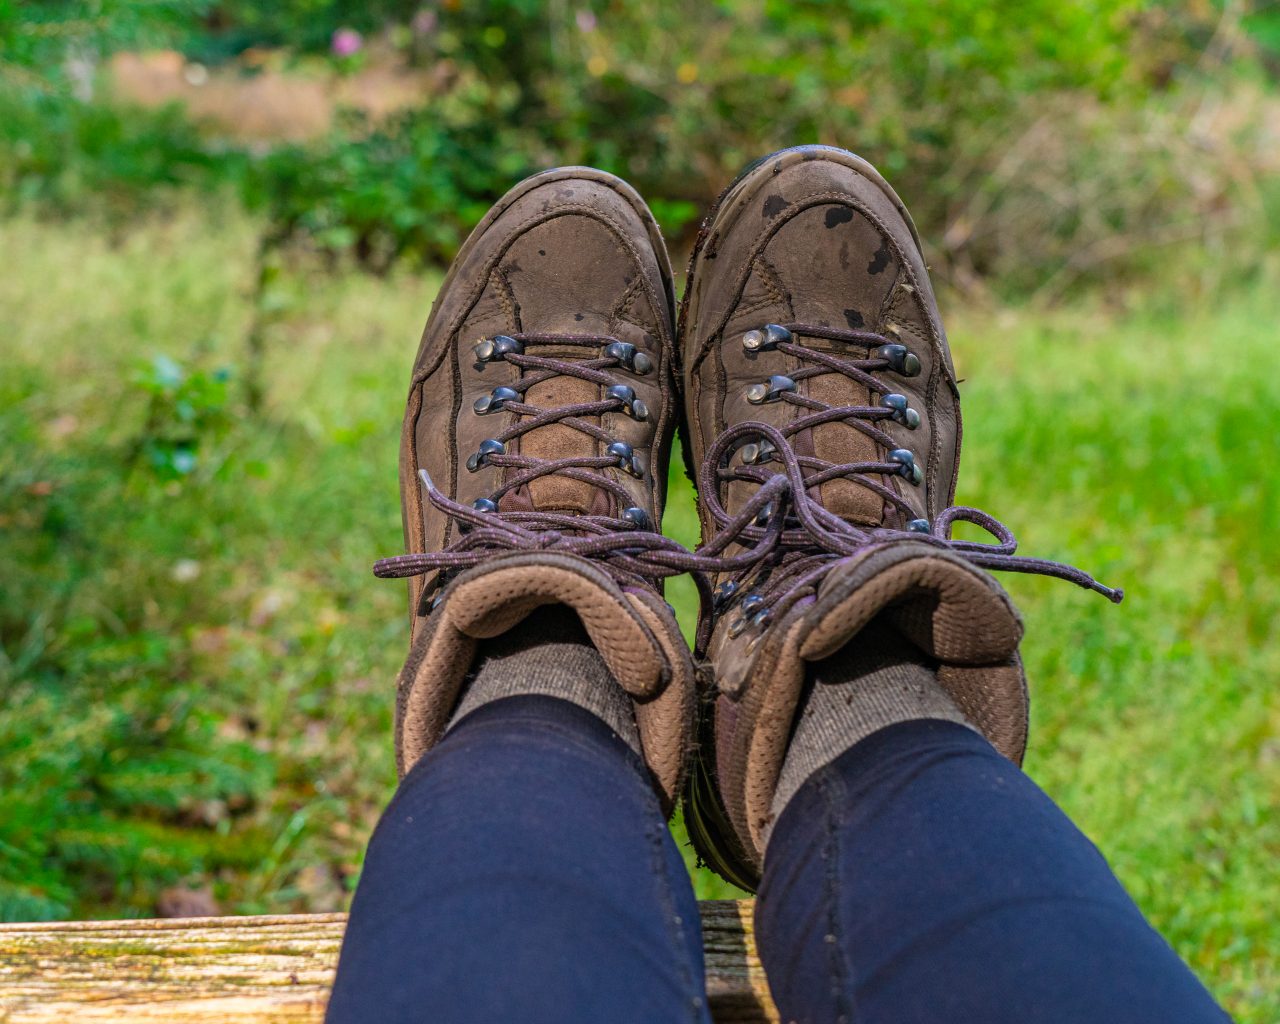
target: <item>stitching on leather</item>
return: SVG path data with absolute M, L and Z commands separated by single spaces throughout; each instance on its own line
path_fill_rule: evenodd
M 877 321 L 878 325 L 884 325 L 896 304 L 896 298 L 900 291 L 905 262 L 900 260 L 896 262 L 897 273 L 893 282 L 883 298 Z M 928 421 L 931 448 L 929 465 L 931 470 L 935 467 L 939 432 L 931 416 Z M 905 483 L 897 479 L 890 479 L 884 483 L 900 496 L 905 493 Z M 933 487 L 926 487 L 926 513 L 931 520 L 935 512 L 931 509 Z M 934 408 L 931 402 L 932 394 L 926 384 L 926 411 Z M 936 377 L 938 359 L 932 360 L 930 382 Z M 886 499 L 885 506 L 890 505 Z
M 766 161 L 762 160 L 747 170 L 721 193 L 710 212 L 703 219 L 697 240 L 688 265 L 685 301 L 681 305 L 679 317 L 680 331 L 683 336 L 691 304 L 690 299 L 695 293 L 701 294 L 701 289 L 690 286 L 700 282 L 703 275 L 696 273 L 696 265 L 703 256 L 699 249 L 706 243 L 706 258 L 714 258 L 714 247 L 710 244 L 715 234 L 714 228 L 722 212 L 732 208 L 730 197 L 743 191 Z M 915 244 L 919 246 L 919 239 L 904 204 L 881 177 L 868 175 L 864 168 L 841 159 L 831 160 L 877 189 L 890 203 L 903 219 Z M 783 164 L 794 166 L 807 160 L 800 151 L 808 147 L 797 146 L 781 150 L 768 156 L 776 162 L 771 177 L 783 169 Z M 705 343 L 697 353 L 693 353 L 688 373 L 695 376 L 708 348 Z M 835 147 L 817 147 L 828 152 L 830 157 L 854 156 Z
M 724 327 L 737 309 L 752 271 L 768 244 L 783 226 L 812 207 L 831 203 L 848 206 L 867 219 L 879 232 L 889 247 L 900 270 L 916 291 L 933 356 L 929 379 L 926 383 L 926 398 L 931 404 L 936 399 L 939 381 L 947 372 L 940 334 L 931 316 L 927 315 L 919 298 L 920 283 L 904 250 L 882 219 L 861 201 L 846 192 L 828 190 L 808 194 L 792 202 L 791 206 L 758 234 L 723 313 L 719 314 L 715 331 L 703 341 L 690 369 L 691 374 L 697 373 L 704 358 L 714 348 L 717 354 L 718 385 L 716 426 L 718 431 L 726 429 L 723 411 L 723 396 L 727 388 L 720 344 L 715 343 L 722 338 Z M 935 429 L 930 440 L 930 467 L 937 465 L 941 449 L 941 432 Z M 926 490 L 926 509 L 931 517 L 936 514 L 936 496 L 932 487 Z
M 757 271 L 766 287 L 775 301 L 786 306 L 789 316 L 793 309 L 793 302 L 791 292 L 786 288 L 782 275 L 774 265 L 761 253 L 755 261 Z
M 905 265 L 900 261 L 896 264 L 897 272 L 892 283 L 884 296 L 878 315 L 878 323 L 883 324 L 888 318 L 897 302 L 898 295 L 901 294 L 901 280 Z M 927 321 L 928 317 L 922 318 Z
M 741 316 L 759 311 L 778 304 L 776 299 L 771 296 L 766 296 L 752 303 L 741 305 L 735 309 L 736 316 Z
M 899 263 L 899 277 L 885 299 L 893 298 L 893 302 L 887 302 L 881 314 L 882 318 L 898 304 L 896 295 L 906 294 L 906 304 L 914 305 L 917 319 L 926 325 L 930 333 L 928 337 L 922 339 L 934 349 L 935 356 L 924 389 L 925 408 L 936 409 L 938 393 L 943 380 L 947 378 L 946 359 L 940 339 L 936 339 L 932 320 L 920 295 L 918 286 L 903 294 L 900 280 L 905 265 Z M 959 426 L 960 417 L 958 388 L 953 387 L 953 404 L 957 425 L 955 457 L 950 481 L 943 483 L 947 490 L 947 499 L 940 504 L 936 490 L 931 481 L 925 492 L 925 510 L 928 518 L 934 518 L 941 507 L 950 504 L 954 496 L 959 464 L 960 445 Z M 942 433 L 931 419 L 929 426 L 929 474 L 936 479 L 942 448 Z M 912 336 L 919 337 L 921 333 L 911 328 Z
M 511 283 L 506 269 L 499 266 L 495 268 L 491 276 L 498 299 L 513 328 L 517 331 L 522 330 L 518 304 L 515 298 L 514 289 Z M 459 334 L 468 320 L 464 319 L 458 330 Z
M 876 227 L 890 247 L 896 260 L 913 285 L 919 284 L 905 252 L 883 220 L 862 201 L 844 191 L 827 190 L 812 193 L 798 198 L 777 218 L 758 234 L 750 252 L 750 259 L 739 273 L 739 279 L 733 290 L 735 300 L 739 299 L 745 286 L 752 265 L 782 227 L 807 210 L 815 206 L 827 204 L 844 205 L 858 212 Z M 931 343 L 937 348 L 941 346 L 934 325 L 925 317 L 930 334 Z M 722 329 L 734 305 L 731 301 L 728 311 L 720 314 L 718 328 Z
M 409 422 L 408 429 L 402 428 L 403 442 L 408 450 L 400 457 L 414 466 L 419 466 L 416 439 L 418 421 L 421 415 L 421 385 L 415 385 L 410 387 L 406 402 L 406 418 Z M 408 514 L 409 508 L 404 509 L 406 526 L 412 524 L 412 529 L 420 530 L 421 542 L 416 535 L 406 535 L 406 540 L 410 546 L 417 544 L 424 547 L 427 533 L 419 492 L 414 489 L 406 499 L 406 503 L 416 512 L 412 517 Z M 415 595 L 415 584 L 410 582 L 411 641 L 416 628 L 416 621 L 418 617 L 417 599 Z M 418 407 L 409 416 L 409 409 L 417 396 Z
M 728 389 L 728 375 L 723 358 L 723 345 L 718 343 L 715 347 L 716 360 L 715 365 L 716 374 L 715 385 L 716 400 L 715 405 L 715 415 L 716 433 L 723 432 L 727 427 L 727 421 L 724 409 L 725 403 L 724 399 Z M 716 334 L 717 339 L 723 340 L 723 330 Z
M 564 205 L 526 218 L 513 225 L 504 239 L 486 261 L 477 277 L 478 283 L 465 293 L 460 307 L 453 320 L 436 338 L 442 350 L 429 365 L 422 366 L 414 374 L 415 380 L 425 379 L 443 360 L 445 353 L 457 345 L 449 345 L 449 340 L 455 338 L 481 296 L 494 267 L 498 266 L 508 250 L 531 228 L 563 216 L 579 215 L 594 218 L 603 224 L 613 233 L 620 248 L 636 262 L 639 273 L 638 280 L 655 309 L 659 308 L 648 281 L 643 254 L 628 240 L 626 228 L 610 214 L 591 204 L 577 203 Z M 661 316 L 657 325 L 664 349 L 671 349 L 673 345 L 669 326 Z M 636 209 L 638 217 L 644 225 L 644 216 Z M 661 267 L 657 266 L 658 276 L 661 277 Z
M 491 279 L 499 301 L 512 327 L 517 331 L 522 330 L 518 303 L 507 270 L 500 265 L 494 267 Z M 498 478 L 500 485 L 505 485 L 512 470 L 505 468 L 500 471 Z M 512 447 L 513 451 L 518 452 L 522 450 L 523 436 L 516 439 Z M 458 334 L 468 321 L 464 319 L 458 329 Z M 504 420 L 510 420 L 509 414 L 504 414 Z M 453 528 L 453 521 L 450 519 L 450 527 Z M 450 347 L 458 348 L 456 344 Z M 483 296 L 483 290 L 479 293 Z
M 945 362 L 939 351 L 935 356 L 929 377 L 926 385 L 925 398 L 926 410 L 937 410 L 937 393 L 945 372 Z M 937 476 L 942 446 L 942 431 L 939 424 L 931 418 L 929 423 L 930 433 L 930 445 L 929 470 L 931 475 Z M 927 485 L 925 495 L 927 516 L 932 521 L 940 510 L 935 487 Z M 957 435 L 955 464 L 959 464 L 959 439 Z M 958 411 L 959 404 L 958 399 L 954 404 Z
M 505 237 L 486 261 L 485 273 L 476 275 L 477 282 L 466 295 L 448 329 L 434 338 L 440 350 L 430 362 L 416 369 L 412 378 L 412 386 L 421 386 L 448 357 L 453 364 L 453 407 L 450 425 L 450 496 L 455 498 L 458 467 L 457 448 L 457 422 L 461 407 L 461 384 L 457 350 L 458 337 L 492 278 L 496 283 L 500 301 L 511 304 L 509 314 L 520 329 L 518 307 L 509 281 L 499 267 L 508 250 L 531 228 L 563 216 L 581 215 L 597 220 L 611 232 L 620 252 L 635 264 L 636 275 L 631 288 L 643 290 L 652 310 L 658 311 L 667 307 L 656 299 L 643 252 L 628 239 L 626 226 L 609 212 L 589 201 L 559 206 L 552 210 L 529 215 L 512 226 Z M 667 357 L 675 351 L 669 316 L 658 313 L 653 325 L 637 324 L 644 330 L 656 329 L 660 345 L 660 392 L 663 399 L 655 431 L 655 446 L 670 431 L 673 413 L 670 400 L 671 389 L 662 373 L 670 373 L 671 360 Z M 626 195 L 607 183 L 585 178 L 602 187 L 607 187 L 633 210 L 651 245 L 655 242 L 651 214 L 640 208 Z M 666 280 L 663 261 L 656 249 L 651 249 L 654 267 L 666 298 Z M 503 213 L 537 189 L 553 182 L 545 182 L 517 197 L 510 206 L 503 206 Z M 423 333 L 423 345 L 427 344 L 432 325 L 430 319 Z M 450 521 L 445 536 L 446 544 L 450 540 L 454 526 Z M 484 231 L 491 229 L 500 218 L 495 218 Z
M 451 369 L 452 410 L 449 423 L 449 461 L 450 469 L 448 487 L 448 493 L 451 498 L 456 498 L 459 465 L 458 442 L 458 422 L 461 409 L 463 392 L 461 378 L 461 369 L 458 357 L 458 345 L 448 346 Z M 447 519 L 443 542 L 446 547 L 450 542 L 456 526 L 452 519 Z M 425 388 L 425 380 L 418 385 Z M 426 405 L 424 393 L 422 406 Z M 418 460 L 414 468 L 422 464 Z
M 473 330 L 477 330 L 485 325 L 494 324 L 499 325 L 504 329 L 511 321 L 511 317 L 507 310 L 499 308 L 469 320 L 466 326 Z M 479 332 L 482 336 L 489 332 L 481 330 Z
M 793 201 L 790 207 L 771 222 L 757 236 L 732 291 L 732 296 L 725 310 L 717 315 L 717 322 L 712 334 L 704 341 L 691 369 L 695 371 L 706 354 L 712 340 L 724 327 L 740 299 L 754 263 L 780 229 L 801 213 L 814 206 L 830 203 L 848 206 L 870 221 L 884 237 L 898 263 L 907 275 L 911 284 L 918 287 L 919 283 L 904 250 L 882 219 L 860 200 L 844 191 L 827 190 L 808 194 Z M 923 317 L 929 331 L 931 343 L 936 353 L 941 353 L 941 341 L 931 317 Z
M 634 263 L 637 272 L 632 286 L 642 289 L 653 311 L 664 307 L 656 300 L 642 253 L 627 237 L 625 227 L 610 214 L 594 204 L 565 204 L 545 213 L 530 216 L 514 225 L 507 237 L 486 262 L 491 274 L 511 246 L 531 228 L 563 216 L 580 215 L 594 218 L 611 231 L 620 252 Z M 457 371 L 457 337 L 483 293 L 488 281 L 487 276 L 474 285 L 447 332 L 437 337 L 441 352 L 429 369 L 425 366 L 414 372 L 414 381 L 426 380 L 448 353 L 455 366 L 454 385 L 453 435 L 451 439 L 451 477 L 455 482 L 457 477 L 456 438 L 456 423 L 460 410 L 460 377 Z M 656 445 L 671 428 L 672 416 L 670 388 L 659 387 L 663 398 L 654 436 Z M 655 322 L 662 356 L 675 352 L 669 317 L 658 315 Z M 624 197 L 617 193 L 635 212 L 651 241 L 648 218 Z M 652 253 L 659 279 L 662 279 L 662 264 L 656 253 Z M 446 543 L 454 527 L 451 521 Z M 456 482 L 450 496 L 456 496 Z
M 626 315 L 630 312 L 639 289 L 640 276 L 636 276 L 624 290 L 611 312 L 609 323 L 612 330 L 621 320 L 628 319 Z M 644 324 L 635 324 L 643 329 Z M 637 323 L 633 319 L 628 322 Z

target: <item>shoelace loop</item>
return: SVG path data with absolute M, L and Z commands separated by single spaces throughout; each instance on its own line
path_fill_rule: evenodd
M 1124 590 L 1107 587 L 1080 569 L 1054 561 L 1018 555 L 1015 534 L 994 516 L 970 506 L 952 506 L 938 513 L 932 522 L 911 518 L 915 510 L 892 488 L 874 477 L 902 476 L 910 480 L 919 472 L 911 455 L 876 424 L 885 419 L 910 420 L 912 411 L 875 373 L 886 370 L 911 376 L 920 369 L 918 360 L 903 346 L 877 333 L 795 323 L 768 326 L 744 336 L 743 345 L 750 351 L 777 350 L 801 360 L 803 366 L 778 380 L 779 374 L 747 401 L 783 401 L 811 410 L 781 428 L 760 421 L 741 421 L 720 434 L 705 454 L 698 476 L 699 492 L 715 528 L 712 541 L 694 553 L 707 563 L 705 570 L 723 576 L 736 572 L 729 564 L 713 564 L 732 543 L 746 546 L 758 557 L 752 565 L 718 587 L 712 602 L 719 613 L 753 598 L 750 619 L 760 625 L 778 618 L 812 593 L 836 561 L 871 548 L 908 538 L 951 551 L 983 569 L 1034 574 L 1063 579 L 1120 603 Z M 845 422 L 891 451 L 887 460 L 838 465 L 797 453 L 792 441 L 799 432 L 830 422 Z M 827 510 L 810 492 L 820 484 L 836 478 L 851 479 L 882 497 L 909 522 L 908 528 L 861 527 Z M 805 397 L 788 384 L 835 371 L 885 397 L 879 406 L 833 406 Z M 867 347 L 867 357 L 850 359 L 797 344 L 795 335 L 808 335 Z M 721 501 L 721 486 L 734 479 L 756 483 L 758 489 L 735 515 L 728 514 Z M 991 534 L 995 543 L 952 539 L 955 522 L 969 522 Z M 698 646 L 704 650 L 711 633 L 704 623 Z M 729 465 L 733 453 L 743 452 L 742 465 Z M 761 467 L 764 462 L 778 463 L 772 470 Z M 748 622 L 744 613 L 732 627 Z
M 717 613 L 726 610 L 711 589 L 709 575 L 739 574 L 734 589 L 754 576 L 760 607 L 755 616 L 777 617 L 811 593 L 836 561 L 872 547 L 908 538 L 955 552 L 981 568 L 1057 577 L 1121 602 L 1124 591 L 1104 586 L 1085 572 L 1063 563 L 1017 555 L 1017 541 L 1010 529 L 990 514 L 967 506 L 952 506 L 938 514 L 926 532 L 854 525 L 825 509 L 808 491 L 828 479 L 852 475 L 909 515 L 912 508 L 891 489 L 867 476 L 903 472 L 899 461 L 836 466 L 796 454 L 790 438 L 799 431 L 822 422 L 884 419 L 895 411 L 889 408 L 813 406 L 822 407 L 780 429 L 764 422 L 744 421 L 721 433 L 706 453 L 698 474 L 699 489 L 715 527 L 713 536 L 694 552 L 652 530 L 652 524 L 619 518 L 536 511 L 497 512 L 496 498 L 531 480 L 556 473 L 601 486 L 625 503 L 631 499 L 624 488 L 597 470 L 618 464 L 618 456 L 585 456 L 546 460 L 494 451 L 486 456 L 493 464 L 520 469 L 490 498 L 468 507 L 441 492 L 424 468 L 418 473 L 430 504 L 459 524 L 460 537 L 440 551 L 394 556 L 375 562 L 374 575 L 387 579 L 437 573 L 425 594 L 437 594 L 454 574 L 481 563 L 498 552 L 548 550 L 581 556 L 602 565 L 621 585 L 657 587 L 662 580 L 687 573 L 693 576 L 702 605 L 696 648 L 700 657 L 706 650 Z M 561 373 L 613 387 L 603 368 L 626 364 L 629 354 L 616 339 L 570 335 L 512 335 L 503 337 L 521 344 L 495 354 L 525 368 L 542 370 L 511 388 L 520 396 L 534 384 Z M 493 439 L 502 445 L 538 426 L 561 421 L 612 445 L 604 430 L 578 418 L 626 408 L 626 397 L 622 396 L 544 410 L 504 397 L 504 409 L 532 419 L 514 424 Z M 581 363 L 523 353 L 523 342 L 606 346 L 605 357 Z M 841 371 L 886 394 L 871 371 L 890 367 L 898 352 L 850 362 L 816 352 L 821 365 L 844 364 Z M 741 438 L 768 448 L 768 460 L 781 463 L 775 473 L 745 466 L 726 471 L 725 456 Z M 759 484 L 736 515 L 729 515 L 720 499 L 720 483 L 736 477 Z M 804 330 L 835 339 L 891 345 L 882 335 L 794 325 L 787 332 Z M 956 540 L 949 535 L 957 521 L 967 521 L 991 533 L 996 543 Z M 795 343 L 775 339 L 778 348 Z M 818 471 L 806 479 L 805 467 Z M 743 550 L 725 554 L 735 544 Z
M 667 578 L 692 572 L 705 608 L 710 606 L 710 586 L 702 570 L 710 562 L 654 530 L 646 510 L 630 506 L 631 496 L 623 486 L 600 471 L 618 467 L 638 477 L 645 474 L 630 446 L 611 437 L 603 428 L 583 418 L 621 411 L 643 421 L 649 412 L 632 388 L 606 371 L 622 367 L 642 376 L 655 368 L 652 360 L 634 345 L 606 335 L 518 333 L 482 340 L 474 349 L 479 362 L 506 361 L 522 369 L 520 381 L 497 388 L 474 405 L 477 416 L 499 411 L 517 414 L 516 421 L 484 442 L 466 461 L 470 471 L 487 464 L 513 470 L 494 493 L 470 506 L 456 501 L 441 491 L 424 468 L 418 474 L 430 505 L 457 523 L 459 536 L 440 551 L 393 556 L 376 561 L 373 574 L 384 579 L 433 574 L 423 594 L 436 599 L 451 577 L 503 551 L 556 551 L 588 558 L 603 566 L 623 587 L 640 585 L 655 589 Z M 540 478 L 558 474 L 602 489 L 614 496 L 623 510 L 620 518 L 541 511 L 499 511 L 498 501 L 506 494 Z M 605 453 L 547 459 L 507 452 L 511 441 L 531 431 L 555 423 L 572 427 L 606 446 Z M 542 409 L 523 401 L 529 389 L 556 376 L 570 376 L 605 388 L 604 399 Z M 579 361 L 536 354 L 535 348 L 544 345 L 595 348 L 603 353 L 596 358 Z M 715 562 L 745 569 L 755 553 Z

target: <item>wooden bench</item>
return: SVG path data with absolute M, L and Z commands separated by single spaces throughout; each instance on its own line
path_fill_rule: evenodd
M 345 922 L 345 914 L 309 915 L 0 925 L 0 1024 L 63 1024 L 68 1021 L 159 1022 L 166 1024 L 266 1024 L 322 1021 Z M 701 904 L 709 1000 L 714 1021 L 742 1024 L 778 1021 L 755 950 L 750 901 L 706 901 Z

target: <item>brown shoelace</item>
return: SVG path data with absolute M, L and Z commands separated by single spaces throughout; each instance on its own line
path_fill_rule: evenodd
M 800 359 L 804 365 L 787 375 L 775 375 L 748 394 L 750 402 L 784 401 L 810 411 L 780 429 L 762 422 L 741 422 L 720 434 L 705 455 L 699 471 L 699 491 L 714 524 L 714 541 L 694 554 L 707 562 L 702 570 L 732 576 L 716 587 L 712 602 L 718 614 L 737 604 L 740 613 L 729 629 L 734 635 L 749 627 L 761 628 L 802 602 L 812 602 L 826 573 L 843 558 L 908 538 L 956 553 L 983 569 L 1044 575 L 1064 579 L 1120 603 L 1124 591 L 1104 586 L 1082 570 L 1055 561 L 1016 555 L 1017 542 L 1011 530 L 990 514 L 968 506 L 953 506 L 939 513 L 933 522 L 912 518 L 905 529 L 857 526 L 828 511 L 812 494 L 822 482 L 848 477 L 882 497 L 907 520 L 915 514 L 909 503 L 879 478 L 898 476 L 917 483 L 921 476 L 911 452 L 901 448 L 878 424 L 887 418 L 910 422 L 918 415 L 876 373 L 910 371 L 911 353 L 891 339 L 875 333 L 796 323 L 770 326 L 747 336 L 753 347 L 775 349 Z M 799 432 L 830 422 L 848 423 L 891 451 L 887 460 L 837 464 L 797 453 L 792 441 Z M 879 406 L 831 406 L 799 394 L 796 385 L 808 377 L 838 372 L 883 398 Z M 738 479 L 759 485 L 737 515 L 729 516 L 720 499 L 721 484 Z M 794 339 L 801 334 L 868 348 L 866 358 L 849 358 L 808 348 Z M 716 561 L 728 541 L 747 546 L 755 560 L 745 571 Z M 972 522 L 996 538 L 994 543 L 957 540 L 949 536 L 956 521 Z M 710 639 L 710 625 L 705 618 L 697 643 L 701 651 Z M 744 464 L 729 465 L 733 455 L 744 452 Z M 760 464 L 777 462 L 773 472 Z
M 554 551 L 582 556 L 601 564 L 624 588 L 638 586 L 656 589 L 662 579 L 693 572 L 706 605 L 711 591 L 702 571 L 710 562 L 655 531 L 646 510 L 631 506 L 627 490 L 601 471 L 615 467 L 640 477 L 644 471 L 629 445 L 612 438 L 602 427 L 585 418 L 624 410 L 635 419 L 647 419 L 648 410 L 630 387 L 607 372 L 622 367 L 642 375 L 655 369 L 648 356 L 629 343 L 604 335 L 518 333 L 487 339 L 476 346 L 476 357 L 483 361 L 505 360 L 521 369 L 521 379 L 509 386 L 498 387 L 476 403 L 475 413 L 509 412 L 521 417 L 479 447 L 467 460 L 469 470 L 488 464 L 515 470 L 492 495 L 468 506 L 445 496 L 422 468 L 419 475 L 430 503 L 458 524 L 460 536 L 441 551 L 388 557 L 374 563 L 375 576 L 397 578 L 434 573 L 423 594 L 437 594 L 453 575 L 503 551 Z M 620 518 L 539 511 L 498 511 L 501 496 L 551 474 L 582 481 L 612 494 L 623 511 Z M 574 428 L 605 446 L 605 453 L 546 459 L 507 452 L 508 443 L 528 432 L 555 423 Z M 606 390 L 604 399 L 540 409 L 522 400 L 529 389 L 558 375 L 593 382 Z M 599 358 L 580 361 L 535 354 L 543 344 L 601 350 Z M 750 553 L 713 563 L 745 569 L 756 556 Z M 718 556 L 729 542 L 710 548 Z
M 874 373 L 902 366 L 904 347 L 873 333 L 792 323 L 764 343 L 817 365 L 771 378 L 764 400 L 784 400 L 813 410 L 780 430 L 762 422 L 741 422 L 722 433 L 707 452 L 699 472 L 699 488 L 715 526 L 715 535 L 692 554 L 677 542 L 654 531 L 645 511 L 629 506 L 620 518 L 537 511 L 498 511 L 500 496 L 541 477 L 559 474 L 605 489 L 625 505 L 630 494 L 600 470 L 616 467 L 640 473 L 628 445 L 620 449 L 604 429 L 581 418 L 623 410 L 642 420 L 648 414 L 629 386 L 617 382 L 605 371 L 622 366 L 645 373 L 636 348 L 609 336 L 545 334 L 503 335 L 477 345 L 478 359 L 505 359 L 523 370 L 521 380 L 477 401 L 477 413 L 502 410 L 524 417 L 482 444 L 467 462 L 518 469 L 491 497 L 467 506 L 444 495 L 423 468 L 418 472 L 430 503 L 458 524 L 460 536 L 441 551 L 393 556 L 375 562 L 374 575 L 387 579 L 432 574 L 423 595 L 439 594 L 452 576 L 501 552 L 546 550 L 578 555 L 602 565 L 621 586 L 656 589 L 664 579 L 690 572 L 703 602 L 696 653 L 704 654 L 717 614 L 740 602 L 742 623 L 762 627 L 802 601 L 812 600 L 824 575 L 841 558 L 907 538 L 953 551 L 981 568 L 1054 576 L 1098 592 L 1119 604 L 1124 591 L 1106 587 L 1079 569 L 1057 562 L 1017 555 L 1013 532 L 988 513 L 961 505 L 946 509 L 930 524 L 914 519 L 908 529 L 856 527 L 822 507 L 809 490 L 836 477 L 852 477 L 908 516 L 913 512 L 904 498 L 872 476 L 914 476 L 915 464 L 876 423 L 910 413 L 904 405 L 829 406 L 795 393 L 796 382 L 823 373 L 840 372 L 882 396 L 894 394 Z M 836 420 L 851 424 L 897 455 L 889 460 L 836 465 L 795 453 L 791 440 L 797 432 Z M 607 454 L 545 459 L 505 452 L 508 443 L 526 432 L 554 423 L 566 424 L 606 445 Z M 607 388 L 605 399 L 541 410 L 521 400 L 528 389 L 559 374 L 587 380 Z M 877 348 L 865 359 L 840 358 L 795 343 L 797 333 Z M 728 515 L 719 498 L 720 483 L 735 478 L 760 485 L 735 516 Z M 604 349 L 600 358 L 579 362 L 526 352 L 541 343 Z M 741 439 L 756 445 L 759 462 L 779 462 L 779 471 L 726 464 Z M 995 544 L 951 539 L 951 526 L 959 519 L 976 524 L 997 539 Z M 709 576 L 732 576 L 712 592 Z M 743 548 L 736 554 L 725 553 L 732 544 Z

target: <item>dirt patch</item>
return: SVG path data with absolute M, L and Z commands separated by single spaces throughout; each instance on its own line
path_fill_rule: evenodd
M 377 121 L 406 108 L 425 105 L 447 87 L 453 71 L 446 61 L 427 69 L 411 68 L 394 56 L 371 61 L 361 70 L 345 74 L 324 67 L 284 68 L 278 55 L 250 51 L 241 62 L 212 70 L 190 61 L 172 50 L 146 53 L 119 53 L 111 59 L 107 74 L 113 96 L 149 107 L 180 101 L 191 116 L 233 139 L 258 142 L 303 141 L 325 134 L 340 109 L 355 109 Z

